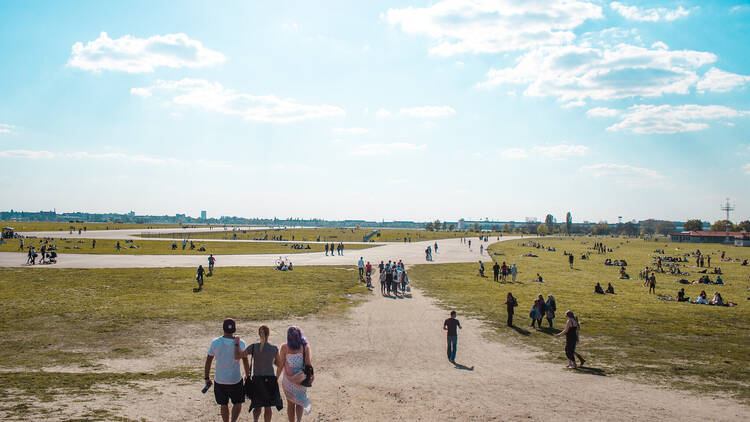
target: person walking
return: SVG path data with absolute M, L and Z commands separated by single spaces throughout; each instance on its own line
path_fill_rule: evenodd
M 545 315 L 546 307 L 544 299 L 541 293 L 534 302 L 531 314 L 532 320 L 531 328 L 535 328 L 535 322 L 540 330 L 541 326 L 542 319 Z
M 283 372 L 284 376 L 282 382 L 282 387 L 287 400 L 288 407 L 287 412 L 289 422 L 300 422 L 304 413 L 309 414 L 311 410 L 311 404 L 307 394 L 307 387 L 300 384 L 307 378 L 304 369 L 305 365 L 311 365 L 311 349 L 309 344 L 299 327 L 294 326 L 290 326 L 287 331 L 287 342 L 280 347 L 280 355 L 281 367 L 277 368 L 277 377 Z M 312 375 L 310 381 L 315 380 Z
M 358 268 L 360 281 L 363 281 L 364 279 L 364 267 L 365 265 L 363 257 L 360 257 L 359 261 L 358 262 Z
M 387 272 L 383 270 L 380 274 L 379 278 L 381 291 L 381 295 L 385 296 L 387 285 Z
M 556 301 L 554 297 L 550 294 L 545 304 L 546 312 L 546 318 L 549 324 L 549 328 L 553 328 L 553 319 L 555 318 L 556 306 Z
M 574 257 L 572 253 L 570 253 L 569 256 L 569 263 L 571 270 L 574 266 Z
M 499 280 L 500 266 L 496 260 L 493 266 L 493 281 L 498 282 Z
M 653 293 L 654 294 L 655 294 L 655 290 L 656 280 L 655 274 L 652 272 L 648 280 L 649 290 L 649 294 Z
M 199 264 L 196 275 L 196 280 L 198 284 L 198 287 L 197 291 L 201 291 L 202 289 L 204 278 L 203 279 L 204 273 L 204 269 L 201 264 L 200 266 Z
M 512 282 L 514 283 L 516 282 L 517 272 L 517 268 L 515 263 L 513 263 L 511 269 L 510 268 L 512 278 Z
M 565 354 L 569 361 L 567 368 L 574 369 L 578 369 L 575 360 L 577 356 L 580 361 L 580 365 L 583 366 L 585 362 L 581 355 L 576 352 L 576 347 L 579 340 L 579 334 L 580 328 L 579 321 L 571 310 L 567 310 L 565 314 L 567 318 L 567 322 L 564 330 L 555 336 L 566 336 Z
M 514 308 L 518 306 L 518 302 L 511 292 L 508 292 L 505 304 L 507 309 L 507 324 L 509 327 L 513 327 L 513 322 Z
M 252 358 L 252 383 L 255 393 L 248 410 L 253 412 L 254 422 L 258 422 L 262 409 L 264 414 L 264 421 L 269 422 L 272 418 L 272 407 L 276 407 L 280 411 L 284 406 L 280 395 L 277 376 L 274 370 L 274 364 L 277 369 L 283 366 L 280 357 L 278 348 L 274 345 L 269 343 L 270 330 L 266 325 L 262 325 L 258 331 L 260 341 L 249 346 L 243 350 L 240 345 L 240 336 L 235 336 L 235 360 Z
M 213 271 L 215 262 L 216 260 L 211 253 L 210 256 L 208 258 L 208 268 L 209 268 L 208 272 L 209 276 L 213 275 Z
M 329 246 L 328 243 L 325 243 L 325 256 L 329 256 L 328 255 Z
M 331 256 L 334 256 L 334 244 L 333 241 L 330 245 Z
M 230 413 L 228 405 L 229 400 L 232 400 L 231 421 L 235 422 L 238 420 L 245 397 L 243 389 L 242 376 L 239 364 L 239 360 L 235 359 L 234 348 L 234 334 L 237 325 L 233 319 L 228 318 L 223 321 L 223 335 L 214 339 L 209 346 L 204 367 L 204 378 L 207 386 L 214 385 L 214 395 L 217 404 L 221 406 L 221 415 L 224 422 L 230 422 Z M 250 372 L 249 363 L 245 356 L 242 361 L 246 375 Z M 211 365 L 216 359 L 216 366 L 213 383 L 210 378 Z M 239 348 L 244 349 L 246 345 L 240 339 Z
M 450 317 L 444 321 L 443 330 L 447 331 L 447 351 L 448 359 L 450 362 L 455 364 L 455 360 L 457 349 L 457 328 L 462 329 L 460 322 L 456 318 L 456 311 L 451 311 Z
M 388 296 L 390 296 L 392 288 L 393 280 L 393 272 L 389 269 L 387 269 L 385 275 L 385 280 L 386 288 Z

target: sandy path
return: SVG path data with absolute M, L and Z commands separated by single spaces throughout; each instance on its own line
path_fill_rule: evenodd
M 395 242 L 386 243 L 381 246 L 360 250 L 345 250 L 345 256 L 326 256 L 324 252 L 288 254 L 224 255 L 217 255 L 216 268 L 224 266 L 271 266 L 281 255 L 288 256 L 296 266 L 315 265 L 356 265 L 360 256 L 373 263 L 401 258 L 408 263 L 425 263 L 425 250 L 428 245 L 434 245 L 435 241 L 410 242 L 409 243 Z M 206 255 L 126 255 L 68 254 L 61 253 L 56 264 L 50 267 L 61 268 L 146 268 L 169 267 L 195 267 L 206 264 Z M 448 239 L 438 240 L 438 253 L 434 253 L 432 263 L 476 262 L 481 259 L 485 261 L 492 260 L 486 253 L 480 255 L 479 242 L 475 236 L 471 249 L 459 239 Z M 14 267 L 25 266 L 26 253 L 0 252 L 0 267 Z M 519 239 L 520 237 L 507 236 L 499 239 L 505 241 Z M 498 239 L 494 238 L 489 242 L 481 243 L 486 247 Z
M 320 421 L 399 420 L 449 421 L 461 420 L 590 421 L 615 420 L 660 420 L 689 421 L 746 420 L 750 409 L 733 401 L 709 398 L 635 383 L 607 376 L 600 376 L 566 370 L 563 363 L 553 364 L 539 361 L 534 354 L 518 347 L 487 340 L 486 330 L 478 320 L 460 317 L 464 329 L 459 333 L 458 362 L 474 370 L 459 369 L 448 362 L 445 353 L 445 335 L 440 326 L 447 313 L 415 290 L 413 298 L 397 299 L 383 298 L 377 293 L 345 319 L 311 318 L 271 322 L 272 341 L 279 342 L 287 326 L 293 323 L 302 327 L 311 343 L 316 371 L 316 385 L 308 392 L 314 407 L 312 414 L 303 419 Z M 111 401 L 96 399 L 70 405 L 61 413 L 70 414 L 113 406 L 115 414 L 138 420 L 168 420 L 215 421 L 220 419 L 211 394 L 200 395 L 201 379 L 193 383 L 155 382 L 141 384 L 144 390 L 132 389 L 119 391 L 122 396 Z M 170 335 L 170 343 L 179 347 L 165 347 L 160 340 L 154 343 L 156 359 L 102 363 L 114 369 L 140 370 L 139 365 L 149 362 L 147 370 L 154 370 L 153 361 L 165 366 L 193 365 L 201 368 L 206 347 L 219 330 L 191 326 Z M 238 334 L 247 338 L 256 330 L 259 323 L 240 320 Z M 286 420 L 286 415 L 276 414 L 274 420 Z M 596 366 L 596 356 L 589 356 L 592 366 Z M 252 420 L 244 412 L 241 420 Z M 559 342 L 562 356 L 562 340 L 549 339 Z

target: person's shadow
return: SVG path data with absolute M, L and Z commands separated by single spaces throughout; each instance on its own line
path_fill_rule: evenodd
M 473 371 L 474 370 L 474 366 L 468 367 L 459 363 L 455 362 L 453 362 L 454 365 L 456 369 L 469 371 Z
M 514 324 L 511 328 L 513 329 L 520 334 L 525 336 L 529 336 L 530 334 L 530 332 L 529 331 L 515 325 Z
M 590 367 L 579 365 L 577 369 L 579 371 L 578 372 L 591 375 L 602 376 L 606 376 L 606 374 L 603 369 Z

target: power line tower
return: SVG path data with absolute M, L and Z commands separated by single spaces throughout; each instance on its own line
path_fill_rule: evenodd
M 730 203 L 729 198 L 727 198 L 725 204 L 722 204 L 720 209 L 725 212 L 726 212 L 726 221 L 731 221 L 729 220 L 730 216 L 730 212 L 735 210 L 735 206 L 731 204 Z

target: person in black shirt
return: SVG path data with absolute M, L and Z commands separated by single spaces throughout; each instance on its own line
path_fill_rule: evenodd
M 455 363 L 455 359 L 457 348 L 457 328 L 462 329 L 460 322 L 456 318 L 456 312 L 451 310 L 451 317 L 444 321 L 443 329 L 447 331 L 447 352 L 448 358 L 451 363 Z
M 496 261 L 493 266 L 493 271 L 494 281 L 497 282 L 499 281 L 499 275 L 500 267 L 498 263 Z

